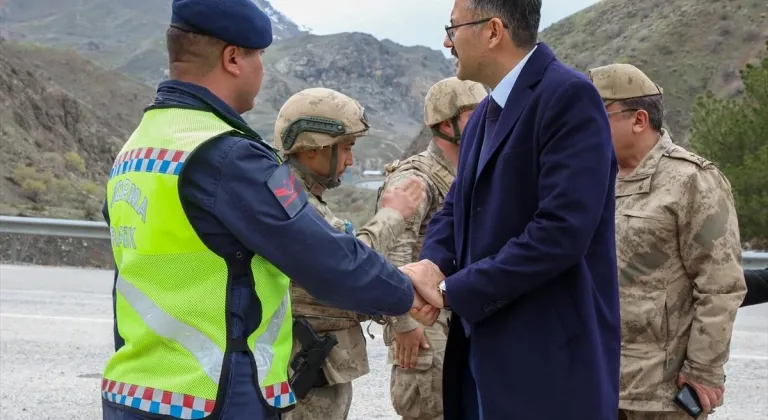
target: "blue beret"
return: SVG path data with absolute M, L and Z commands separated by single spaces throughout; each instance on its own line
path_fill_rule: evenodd
M 186 31 L 214 37 L 230 44 L 249 49 L 263 49 L 269 46 L 273 40 L 271 20 L 265 13 L 256 6 L 252 0 L 173 0 L 172 7 L 171 26 Z

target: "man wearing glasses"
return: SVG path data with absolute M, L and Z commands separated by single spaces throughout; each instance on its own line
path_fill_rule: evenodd
M 724 365 L 728 359 L 732 328 L 738 310 L 746 291 L 742 269 L 738 222 L 729 182 L 713 164 L 673 143 L 663 124 L 662 90 L 637 68 L 628 64 L 614 64 L 589 70 L 589 74 L 605 102 L 619 167 L 616 189 L 616 232 L 621 306 L 622 340 L 620 392 L 620 420 L 683 420 L 689 417 L 672 402 L 682 384 L 687 382 L 698 395 L 704 413 L 698 419 L 706 418 L 711 409 L 721 404 L 724 391 Z
M 493 89 L 474 111 L 462 135 L 457 176 L 441 207 L 429 224 L 420 260 L 400 268 L 422 278 L 429 278 L 443 290 L 444 302 L 452 312 L 444 364 L 444 419 L 616 420 L 617 416 L 620 348 L 620 324 L 614 224 L 614 182 L 617 167 L 604 106 L 594 85 L 584 75 L 560 63 L 546 44 L 537 42 L 541 0 L 456 0 L 444 44 L 457 58 L 457 79 L 477 81 Z M 437 314 L 425 311 L 410 311 L 420 321 L 429 325 Z

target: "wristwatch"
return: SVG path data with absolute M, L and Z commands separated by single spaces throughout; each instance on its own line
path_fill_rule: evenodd
M 445 280 L 444 280 L 439 283 L 438 288 L 442 296 L 443 300 L 444 308 L 447 309 L 448 307 L 446 301 L 446 289 Z

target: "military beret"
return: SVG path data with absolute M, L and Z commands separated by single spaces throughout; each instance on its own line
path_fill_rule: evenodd
M 251 49 L 263 49 L 271 45 L 273 40 L 271 20 L 265 13 L 256 6 L 252 0 L 173 0 L 172 7 L 171 26 L 186 31 L 210 36 L 239 47 Z
M 595 68 L 589 70 L 589 76 L 603 100 L 622 100 L 663 94 L 663 89 L 652 81 L 641 71 L 637 68 L 629 64 L 612 64 Z

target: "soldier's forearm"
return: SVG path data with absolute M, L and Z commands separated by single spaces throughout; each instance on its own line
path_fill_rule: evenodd
M 714 275 L 696 280 L 697 287 L 694 293 L 694 316 L 691 328 L 691 333 L 688 344 L 686 360 L 683 367 L 683 373 L 695 381 L 711 386 L 721 386 L 724 379 L 724 364 L 728 361 L 730 343 L 736 314 L 744 295 L 743 278 L 738 264 L 733 264 L 733 269 L 726 272 L 717 269 L 718 281 L 714 281 Z
M 392 328 L 393 332 L 398 333 L 402 333 L 414 330 L 420 325 L 420 323 L 407 314 L 398 316 L 390 317 L 389 321 Z
M 376 213 L 372 219 L 357 231 L 357 238 L 379 253 L 385 253 L 394 245 L 396 238 L 402 234 L 406 226 L 405 221 L 401 215 L 396 211 L 388 208 L 383 208 Z

